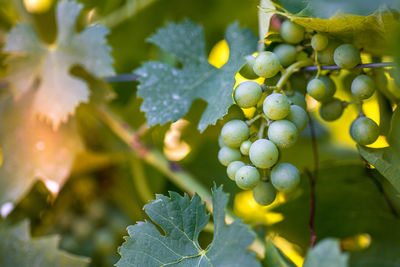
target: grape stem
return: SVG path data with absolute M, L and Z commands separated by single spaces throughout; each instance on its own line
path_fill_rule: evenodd
M 263 120 L 260 126 L 259 130 L 258 135 L 257 134 L 258 139 L 262 139 L 264 135 L 264 131 L 266 126 L 267 126 L 267 122 L 264 120 Z
M 395 64 L 392 62 L 379 62 L 377 63 L 360 64 L 355 67 L 356 68 L 376 68 L 389 67 L 393 67 Z M 320 69 L 323 70 L 337 70 L 342 69 L 338 66 L 334 65 L 330 65 L 326 66 L 320 66 Z M 300 71 L 318 71 L 318 66 L 314 65 L 315 66 L 306 66 L 301 68 Z
M 291 65 L 283 72 L 281 77 L 276 85 L 278 91 L 282 90 L 282 88 L 288 80 L 291 75 L 295 72 L 299 70 L 300 68 L 308 66 L 313 64 L 313 61 L 309 59 L 305 59 L 307 60 L 302 60 L 295 63 Z
M 257 115 L 251 119 L 244 122 L 249 126 L 251 125 L 260 118 L 262 117 L 262 114 L 259 114 Z

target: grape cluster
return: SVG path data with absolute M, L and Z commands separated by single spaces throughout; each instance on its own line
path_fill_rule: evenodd
M 343 43 L 330 37 L 323 33 L 312 32 L 286 19 L 281 25 L 280 36 L 283 42 L 270 44 L 267 51 L 258 52 L 257 56 L 249 55 L 245 58 L 247 62 L 240 71 L 241 76 L 249 80 L 260 78 L 264 78 L 263 85 L 253 81 L 244 81 L 236 87 L 233 96 L 235 103 L 230 109 L 228 114 L 233 114 L 223 127 L 219 138 L 220 150 L 218 154 L 218 158 L 221 164 L 227 167 L 227 174 L 230 179 L 236 182 L 237 186 L 244 190 L 252 190 L 255 201 L 262 205 L 269 205 L 274 201 L 277 191 L 288 192 L 294 190 L 300 181 L 299 171 L 296 167 L 289 163 L 280 162 L 280 153 L 296 143 L 299 133 L 305 129 L 309 121 L 309 117 L 306 111 L 307 106 L 305 96 L 307 94 L 320 103 L 319 113 L 322 120 L 333 121 L 339 118 L 343 113 L 344 108 L 353 103 L 359 105 L 360 113 L 350 127 L 350 135 L 359 145 L 367 145 L 372 143 L 378 138 L 379 132 L 377 124 L 362 113 L 362 105 L 364 100 L 372 96 L 375 90 L 373 79 L 360 69 L 353 69 L 361 62 L 360 51 L 353 44 Z M 354 97 L 354 102 L 345 102 L 335 97 L 336 85 L 330 76 L 339 74 L 340 70 L 328 71 L 322 71 L 320 66 L 334 64 L 343 69 L 349 70 L 357 73 L 357 77 L 352 81 L 351 92 Z M 316 64 L 318 72 L 312 76 L 308 73 L 299 70 L 303 67 Z M 245 120 L 242 109 L 256 109 L 251 119 Z

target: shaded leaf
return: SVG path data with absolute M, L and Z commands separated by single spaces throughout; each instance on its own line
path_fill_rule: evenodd
M 148 221 L 142 222 L 128 228 L 129 237 L 126 237 L 126 241 L 120 248 L 121 259 L 117 262 L 116 266 L 164 266 L 168 265 L 175 266 L 260 266 L 253 252 L 246 251 L 256 236 L 238 219 L 228 226 L 225 222 L 225 210 L 228 200 L 228 195 L 222 191 L 222 187 L 215 186 L 212 191 L 212 199 L 215 231 L 212 243 L 205 249 L 201 248 L 198 242 L 198 236 L 209 221 L 209 216 L 204 205 L 197 194 L 190 200 L 187 195 L 181 196 L 174 192 L 170 192 L 170 198 L 162 195 L 157 195 L 155 200 L 146 205 L 144 209 L 153 222 L 163 229 L 165 235 L 161 234 L 154 224 Z
M 282 254 L 282 252 L 275 246 L 273 242 L 269 239 L 266 244 L 266 250 L 265 257 L 263 261 L 263 266 L 274 267 L 293 267 L 295 266 L 293 262 L 292 262 Z
M 0 266 L 12 266 L 27 267 L 34 266 L 47 267 L 87 266 L 89 263 L 89 259 L 82 257 L 73 255 L 58 249 L 59 237 L 55 236 L 50 236 L 31 239 L 29 232 L 29 228 L 28 223 L 25 221 L 14 226 L 9 226 L 4 223 L 0 223 Z
M 189 110 L 194 99 L 202 99 L 208 103 L 197 127 L 202 131 L 210 124 L 214 124 L 226 114 L 233 101 L 231 96 L 235 81 L 234 76 L 244 63 L 244 56 L 256 50 L 257 38 L 248 30 L 239 28 L 238 22 L 228 27 L 225 37 L 230 49 L 230 56 L 228 62 L 220 69 L 211 66 L 208 62 L 206 51 L 203 31 L 202 27 L 187 20 L 182 23 L 170 23 L 148 39 L 151 42 L 175 56 L 184 65 L 180 70 L 165 63 L 154 61 L 147 62 L 135 72 L 141 76 L 139 77 L 138 96 L 144 99 L 141 108 L 146 114 L 148 125 L 164 124 L 171 121 L 175 121 L 183 117 Z
M 9 67 L 7 79 L 11 84 L 13 93 L 17 98 L 31 89 L 35 87 L 35 82 L 39 80 L 39 84 L 34 97 L 33 112 L 45 117 L 52 122 L 54 128 L 58 128 L 61 122 L 67 121 L 69 115 L 74 113 L 75 107 L 81 103 L 89 101 L 89 89 L 84 81 L 70 75 L 70 69 L 75 65 L 81 65 L 94 76 L 99 77 L 113 75 L 114 71 L 112 65 L 113 60 L 110 54 L 111 48 L 107 45 L 105 37 L 109 32 L 107 28 L 99 25 L 89 26 L 79 33 L 75 32 L 76 21 L 83 6 L 75 1 L 63 0 L 57 6 L 56 12 L 58 31 L 56 44 L 49 46 L 41 42 L 31 26 L 21 23 L 11 30 L 3 50 L 9 54 L 7 62 Z
M 340 249 L 340 245 L 339 241 L 331 238 L 328 238 L 323 240 L 316 244 L 316 246 L 309 250 L 304 262 L 303 267 L 318 267 L 322 266 L 327 267 L 344 267 L 348 266 L 349 257 L 348 253 L 342 253 Z

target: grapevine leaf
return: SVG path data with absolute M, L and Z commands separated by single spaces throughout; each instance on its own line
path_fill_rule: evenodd
M 193 23 L 186 19 L 182 24 L 170 23 L 165 27 L 159 30 L 147 40 L 174 55 L 184 65 L 181 69 L 156 61 L 147 62 L 135 72 L 140 75 L 138 90 L 138 96 L 144 99 L 141 108 L 146 114 L 148 126 L 175 121 L 183 117 L 188 111 L 194 99 L 202 99 L 208 103 L 197 127 L 202 131 L 210 124 L 214 124 L 225 115 L 233 102 L 231 93 L 235 83 L 234 75 L 244 64 L 244 56 L 256 50 L 257 39 L 248 29 L 241 29 L 237 23 L 230 25 L 227 30 L 225 36 L 230 49 L 230 57 L 227 63 L 219 69 L 209 64 L 207 58 L 203 31 L 202 27 Z
M 0 266 L 18 266 L 22 267 L 35 266 L 48 267 L 86 266 L 90 263 L 88 258 L 73 255 L 58 249 L 59 237 L 57 236 L 50 236 L 31 239 L 29 232 L 29 227 L 27 221 L 24 221 L 14 226 L 10 226 L 5 223 L 0 223 Z
M 395 28 L 399 25 L 398 12 L 385 7 L 381 8 L 366 16 L 344 13 L 346 11 L 335 9 L 336 3 L 329 5 L 330 2 L 317 0 L 307 1 L 297 1 L 290 0 L 288 1 L 282 1 L 283 8 L 291 10 L 294 13 L 287 11 L 284 15 L 294 22 L 311 30 L 325 33 L 344 42 L 352 43 L 364 51 L 376 55 L 387 55 L 389 40 Z M 335 13 L 327 18 L 325 17 L 321 18 L 316 16 L 322 13 L 327 14 L 326 10 L 333 10 Z M 309 10 L 319 11 L 315 14 Z M 326 7 L 320 9 L 319 4 Z M 380 1 L 366 1 L 373 3 Z M 353 1 L 345 1 L 350 4 Z M 297 5 L 292 5 L 295 1 Z
M 315 230 L 318 241 L 330 237 L 341 238 L 351 238 L 361 234 L 369 236 L 370 242 L 364 243 L 355 251 L 351 251 L 350 265 L 367 267 L 382 266 L 395 266 L 400 264 L 400 257 L 398 252 L 400 248 L 400 221 L 396 214 L 396 207 L 390 205 L 377 184 L 383 177 L 375 170 L 366 169 L 363 165 L 343 165 L 319 170 L 315 191 L 316 206 L 315 221 Z M 272 226 L 270 230 L 276 232 L 287 240 L 300 246 L 304 250 L 308 249 L 310 242 L 309 222 L 310 194 L 310 187 L 307 177 L 302 177 L 301 189 L 298 197 L 288 201 L 273 211 L 282 213 L 284 220 Z M 394 194 L 393 198 L 398 198 Z
M 32 115 L 33 97 L 34 92 L 30 91 L 23 95 L 17 102 L 13 101 L 12 97 L 8 97 L 0 102 L 0 145 L 3 151 L 3 164 L 0 168 L 0 205 L 6 202 L 14 202 L 19 200 L 30 188 L 34 182 L 38 179 L 50 180 L 58 184 L 62 185 L 69 174 L 75 158 L 76 153 L 82 149 L 82 144 L 76 128 L 72 120 L 67 124 L 62 125 L 56 133 L 45 122 L 39 121 Z
M 174 192 L 170 192 L 170 198 L 162 195 L 157 195 L 155 200 L 146 205 L 144 209 L 153 222 L 163 229 L 165 235 L 161 234 L 154 224 L 148 221 L 142 222 L 128 228 L 129 237 L 126 237 L 126 241 L 120 248 L 121 259 L 117 262 L 116 266 L 164 266 L 168 265 L 177 266 L 260 266 L 253 252 L 246 251 L 256 236 L 247 227 L 238 220 L 229 225 L 225 224 L 225 209 L 228 202 L 228 194 L 224 193 L 221 187 L 214 186 L 212 193 L 213 214 L 215 227 L 213 241 L 206 249 L 202 249 L 198 242 L 198 236 L 209 221 L 209 216 L 204 205 L 197 194 L 190 200 L 186 193 L 183 197 Z
M 317 267 L 321 266 L 328 267 L 344 267 L 348 266 L 349 257 L 348 253 L 342 253 L 340 250 L 340 244 L 338 240 L 332 238 L 328 238 L 321 241 L 314 247 L 309 251 L 306 257 L 303 267 Z
M 263 263 L 264 266 L 273 267 L 293 267 L 296 265 L 295 264 L 285 257 L 279 249 L 275 246 L 273 242 L 269 239 L 266 244 L 266 248 L 265 257 Z
M 107 45 L 105 37 L 109 32 L 107 28 L 99 25 L 89 26 L 79 33 L 75 33 L 75 24 L 83 6 L 75 1 L 63 0 L 57 6 L 56 12 L 58 31 L 56 44 L 51 46 L 46 45 L 39 40 L 33 28 L 26 24 L 19 24 L 11 30 L 3 50 L 9 54 L 7 62 L 9 67 L 7 79 L 11 85 L 13 93 L 17 98 L 35 86 L 35 82 L 40 81 L 34 97 L 33 112 L 43 116 L 52 121 L 54 128 L 58 128 L 61 122 L 66 121 L 69 115 L 74 113 L 75 107 L 81 103 L 89 101 L 89 89 L 84 81 L 70 75 L 70 69 L 76 65 L 82 66 L 94 76 L 99 77 L 113 75 L 114 71 L 112 66 L 113 60 L 110 54 L 111 48 Z

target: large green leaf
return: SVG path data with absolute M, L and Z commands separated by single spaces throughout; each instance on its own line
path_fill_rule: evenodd
M 9 226 L 4 223 L 0 223 L 0 266 L 7 266 L 30 267 L 30 266 L 51 267 L 87 266 L 89 262 L 89 259 L 82 257 L 75 256 L 64 251 L 58 250 L 59 237 L 55 236 L 50 236 L 30 239 L 29 228 L 28 223 L 25 221 L 15 226 Z
M 51 127 L 44 122 L 37 119 L 32 113 L 33 100 L 32 96 L 34 92 L 25 93 L 16 103 L 10 96 L 0 102 L 0 146 L 3 151 L 3 164 L 0 168 L 0 205 L 6 202 L 16 202 L 26 193 L 37 179 L 41 179 L 53 181 L 61 186 L 69 175 L 72 166 L 77 152 L 82 150 L 82 144 L 73 120 L 61 126 L 59 130 L 55 132 Z
M 365 169 L 362 165 L 347 165 L 320 170 L 316 183 L 315 192 L 316 209 L 315 218 L 315 230 L 318 241 L 328 237 L 345 238 L 360 234 L 368 234 L 371 239 L 370 246 L 363 250 L 351 252 L 350 257 L 351 266 L 373 267 L 378 266 L 395 266 L 400 265 L 400 242 L 400 220 L 391 210 L 385 198 L 375 182 L 381 178 L 377 171 Z M 289 201 L 274 210 L 283 214 L 284 220 L 271 228 L 290 241 L 301 246 L 306 251 L 309 246 L 310 238 L 309 226 L 310 186 L 307 177 L 303 175 L 300 192 L 303 192 L 299 197 Z
M 336 9 L 337 2 L 312 0 L 313 1 L 300 1 L 290 0 L 288 1 L 281 1 L 284 8 L 290 10 L 283 14 L 296 23 L 314 31 L 325 33 L 344 42 L 352 43 L 364 51 L 370 53 L 377 55 L 384 55 L 388 53 L 389 41 L 391 35 L 395 28 L 399 25 L 398 12 L 389 8 L 375 9 L 375 4 L 370 8 L 374 13 L 368 12 L 367 16 L 344 13 L 347 9 L 341 10 Z M 329 20 L 325 16 L 319 17 L 315 16 L 322 14 L 329 14 Z M 374 3 L 380 1 L 362 1 Z M 334 10 L 334 15 L 329 11 Z M 345 1 L 350 4 L 353 1 Z M 312 11 L 316 11 L 315 15 Z M 269 14 L 266 11 L 266 16 Z M 397 7 L 399 5 L 397 0 Z
M 340 245 L 339 241 L 331 238 L 328 238 L 321 241 L 314 247 L 309 251 L 306 257 L 304 262 L 303 267 L 318 267 L 322 266 L 327 267 L 344 267 L 348 266 L 349 257 L 348 253 L 342 253 L 340 250 Z
M 234 76 L 244 63 L 244 56 L 256 50 L 257 39 L 249 30 L 241 29 L 236 22 L 227 28 L 225 37 L 230 49 L 230 56 L 228 61 L 223 67 L 219 69 L 210 65 L 207 58 L 203 31 L 202 27 L 187 20 L 180 24 L 170 23 L 149 38 L 148 40 L 177 57 L 183 66 L 180 70 L 167 64 L 155 61 L 147 62 L 135 72 L 140 75 L 138 90 L 138 96 L 144 99 L 141 108 L 146 114 L 148 126 L 175 121 L 183 117 L 189 110 L 194 99 L 202 99 L 208 103 L 197 127 L 202 131 L 210 124 L 214 124 L 225 115 L 233 102 L 232 97 L 232 91 L 235 81 Z
M 214 187 L 212 191 L 213 217 L 215 229 L 212 243 L 205 249 L 201 248 L 198 242 L 198 236 L 209 221 L 209 216 L 204 205 L 196 193 L 191 201 L 188 196 L 181 196 L 174 192 L 170 192 L 170 198 L 162 195 L 157 195 L 156 200 L 152 201 L 143 208 L 152 221 L 165 231 L 163 236 L 153 223 L 146 221 L 128 227 L 129 237 L 126 237 L 126 241 L 120 248 L 121 259 L 117 262 L 117 266 L 177 266 L 260 266 L 253 253 L 247 250 L 256 235 L 248 230 L 247 226 L 236 220 L 228 226 L 225 222 L 225 210 L 228 200 L 228 195 L 222 191 L 222 187 Z
M 11 85 L 15 97 L 19 97 L 36 86 L 36 81 L 40 81 L 34 97 L 33 112 L 45 117 L 52 122 L 54 128 L 58 128 L 61 122 L 66 121 L 69 115 L 74 113 L 75 107 L 82 102 L 88 102 L 90 93 L 87 84 L 81 79 L 71 76 L 69 72 L 74 65 L 81 65 L 94 76 L 99 77 L 113 75 L 114 71 L 112 65 L 113 60 L 110 54 L 111 48 L 107 45 L 105 37 L 108 33 L 108 29 L 98 25 L 89 26 L 79 33 L 75 31 L 76 22 L 83 6 L 75 1 L 63 0 L 58 4 L 56 13 L 58 30 L 56 44 L 49 46 L 40 41 L 32 27 L 26 24 L 19 24 L 11 30 L 3 50 L 10 55 L 7 61 L 9 69 L 7 79 Z

